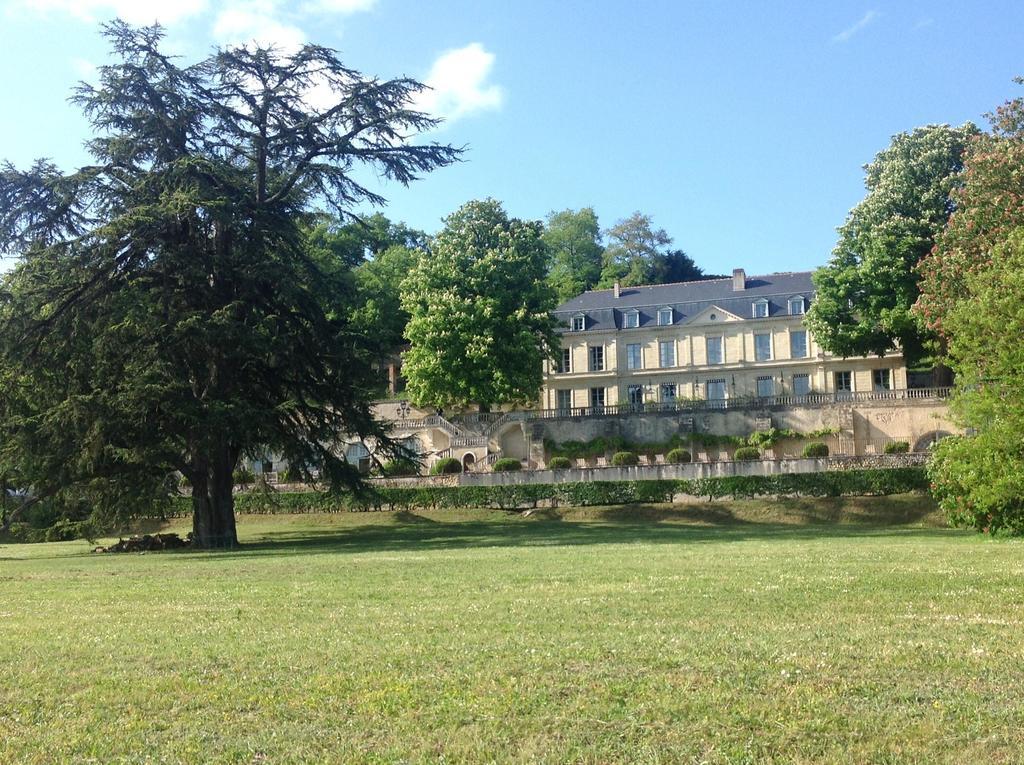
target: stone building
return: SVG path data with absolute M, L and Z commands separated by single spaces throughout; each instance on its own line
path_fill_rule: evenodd
M 673 405 L 682 401 L 702 400 L 726 405 L 732 399 L 802 397 L 816 393 L 882 393 L 907 387 L 907 373 L 902 355 L 897 349 L 882 357 L 843 359 L 823 351 L 805 327 L 804 315 L 815 295 L 810 272 L 773 274 L 749 277 L 739 268 L 728 279 L 589 291 L 561 305 L 555 313 L 562 327 L 558 358 L 546 367 L 542 407 L 548 410 L 566 410 L 629 406 L 637 408 L 652 404 Z
M 832 454 L 863 455 L 881 453 L 889 442 L 905 440 L 913 451 L 924 450 L 936 439 L 957 431 L 947 412 L 948 388 L 918 387 L 897 348 L 882 357 L 844 358 L 827 353 L 815 341 L 803 319 L 815 296 L 810 272 L 749 276 L 738 268 L 729 279 L 589 291 L 559 306 L 555 313 L 562 327 L 557 358 L 546 365 L 541 400 L 521 412 L 435 412 L 396 398 L 376 404 L 376 416 L 391 423 L 393 434 L 422 455 L 425 469 L 441 458 L 456 457 L 467 471 L 486 470 L 499 457 L 512 457 L 533 468 L 546 465 L 545 442 L 589 441 L 599 437 L 617 437 L 633 443 L 663 443 L 674 437 L 690 441 L 697 461 L 731 460 L 730 449 L 702 447 L 699 434 L 745 436 L 771 428 L 809 434 L 827 442 Z M 765 451 L 766 458 L 798 456 L 807 439 L 789 439 Z M 346 459 L 369 469 L 373 444 L 347 443 Z

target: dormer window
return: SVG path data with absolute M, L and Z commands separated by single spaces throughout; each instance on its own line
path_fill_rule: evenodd
M 673 309 L 669 307 L 664 307 L 658 310 L 658 326 L 668 326 L 673 324 Z
M 586 321 L 584 314 L 577 314 L 571 318 L 571 330 L 575 332 L 585 331 Z
M 768 301 L 765 299 L 759 299 L 752 304 L 752 314 L 754 318 L 765 318 L 769 316 L 768 305 Z
M 636 309 L 625 312 L 623 315 L 623 328 L 639 328 L 639 313 Z
M 788 302 L 790 315 L 803 315 L 805 312 L 805 300 L 803 296 L 795 296 L 790 298 Z

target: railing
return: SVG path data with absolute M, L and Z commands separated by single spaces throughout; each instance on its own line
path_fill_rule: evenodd
M 462 421 L 490 424 L 485 431 L 491 433 L 505 423 L 543 419 L 554 419 L 609 416 L 625 416 L 641 413 L 668 413 L 731 410 L 738 411 L 800 406 L 807 407 L 907 400 L 939 400 L 949 398 L 952 387 L 921 388 L 851 392 L 810 393 L 802 395 L 784 395 L 765 397 L 743 397 L 730 399 L 686 400 L 669 402 L 630 403 L 598 406 L 516 411 L 501 413 L 478 413 L 457 416 Z M 396 429 L 407 428 L 439 427 L 453 436 L 452 445 L 477 446 L 486 444 L 486 435 L 466 435 L 465 431 L 455 424 L 438 415 L 432 415 L 419 420 L 400 420 L 391 422 Z
M 462 435 L 462 430 L 441 415 L 431 415 L 423 418 L 423 423 L 429 427 L 438 427 L 452 435 Z
M 764 397 L 746 397 L 729 399 L 687 400 L 672 402 L 631 403 L 590 407 L 559 408 L 511 413 L 521 420 L 570 418 L 604 416 L 625 416 L 641 413 L 655 413 L 694 412 L 728 410 L 752 410 L 779 407 L 804 406 L 816 406 L 898 400 L 944 399 L 949 397 L 952 389 L 948 387 L 921 389 L 903 389 L 857 392 L 812 393 L 801 395 L 791 395 Z
M 450 444 L 451 448 L 487 446 L 488 442 L 488 438 L 485 436 L 455 436 L 450 439 Z

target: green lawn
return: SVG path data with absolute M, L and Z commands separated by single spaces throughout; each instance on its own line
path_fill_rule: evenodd
M 521 516 L 497 512 L 255 517 L 240 520 L 247 549 L 227 554 L 92 555 L 86 542 L 0 547 L 0 763 L 115 762 L 811 762 L 1019 762 L 1024 751 L 1024 546 L 939 527 L 922 497 L 722 503 L 688 508 L 615 508 Z M 903 525 L 878 525 L 881 517 L 901 520 Z

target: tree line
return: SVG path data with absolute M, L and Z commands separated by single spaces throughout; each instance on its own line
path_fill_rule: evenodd
M 190 487 L 197 547 L 236 546 L 231 475 L 241 460 L 270 449 L 333 490 L 362 490 L 359 472 L 343 458 L 343 436 L 373 441 L 383 459 L 409 457 L 372 413 L 380 360 L 408 342 L 405 364 L 410 394 L 419 402 L 438 406 L 534 402 L 557 339 L 551 312 L 558 302 L 590 288 L 699 279 L 705 274 L 640 212 L 603 231 L 592 208 L 553 212 L 544 223 L 511 218 L 497 200 L 473 200 L 451 214 L 434 238 L 380 215 L 354 220 L 353 209 L 385 202 L 352 172 L 361 165 L 404 185 L 460 159 L 454 146 L 410 140 L 438 123 L 412 106 L 422 84 L 407 78 L 379 80 L 346 67 L 332 50 L 309 44 L 292 54 L 256 47 L 224 48 L 189 66 L 164 53 L 162 29 L 114 23 L 104 28 L 114 55 L 94 86 L 82 84 L 72 98 L 93 125 L 92 163 L 68 174 L 44 160 L 25 170 L 0 166 L 0 250 L 19 259 L 0 287 L 0 533 L 33 503 L 48 502 L 56 518 L 90 516 L 111 527 L 134 515 L 154 513 L 177 492 L 170 477 L 184 474 Z M 934 125 L 901 134 L 866 167 L 866 195 L 843 223 L 831 261 L 814 276 L 818 293 L 807 319 L 823 347 L 841 356 L 879 354 L 898 344 L 913 365 L 947 364 L 957 377 L 954 411 L 972 435 L 940 443 L 931 465 L 936 494 L 955 519 L 987 529 L 1024 530 L 1024 345 L 1024 102 L 1017 98 L 996 109 L 988 129 Z M 9 502 L 9 488 L 31 489 L 29 501 Z
M 950 409 L 968 435 L 945 439 L 936 446 L 929 468 L 934 494 L 954 522 L 993 532 L 1024 533 L 1024 318 L 1024 98 L 1013 98 L 994 110 L 987 132 L 970 123 L 957 127 L 930 125 L 900 134 L 864 168 L 867 193 L 839 229 L 839 238 L 830 261 L 813 276 L 818 293 L 806 319 L 817 339 L 830 352 L 843 356 L 882 354 L 894 346 L 902 348 L 909 366 L 950 372 L 956 383 Z

